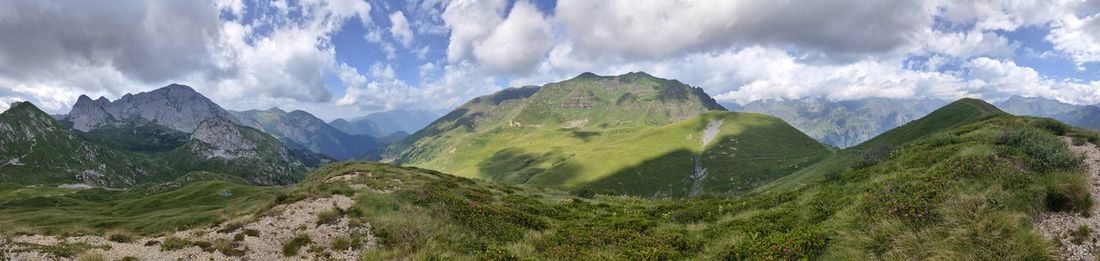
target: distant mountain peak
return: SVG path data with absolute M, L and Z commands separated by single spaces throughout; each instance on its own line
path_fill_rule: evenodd
M 573 78 L 574 79 L 591 79 L 600 78 L 601 76 L 594 74 L 596 73 L 589 72 L 586 72 L 582 73 Z
M 172 83 L 162 88 L 162 89 L 170 91 L 187 92 L 195 92 L 197 93 L 192 87 L 185 85 L 174 83 Z
M 1014 95 L 1005 100 L 996 103 L 995 105 L 1006 112 L 1018 115 L 1024 115 L 1044 117 L 1053 117 L 1079 109 L 1081 106 L 1062 102 L 1057 100 L 1043 97 L 1029 97 Z
M 276 106 L 274 107 L 272 107 L 265 111 L 269 112 L 273 112 L 282 114 L 286 114 L 287 112 L 284 110 Z
M 16 101 L 10 104 L 9 111 L 28 111 L 33 113 L 37 113 L 46 114 L 45 112 L 40 109 L 32 103 L 27 101 Z
M 655 78 L 659 78 L 642 71 L 639 71 L 635 72 L 630 72 L 628 73 L 623 75 L 623 76 L 628 77 L 642 77 Z
M 307 116 L 312 118 L 316 118 L 317 117 L 308 112 L 301 110 L 294 110 L 286 114 L 296 116 Z
M 972 111 L 976 113 L 992 115 L 993 114 L 1005 114 L 1005 112 L 993 105 L 985 101 L 980 99 L 972 98 L 967 97 L 954 101 L 939 109 L 930 113 L 930 115 L 938 113 L 941 111 L 949 111 L 950 108 L 965 107 L 971 107 L 966 111 Z

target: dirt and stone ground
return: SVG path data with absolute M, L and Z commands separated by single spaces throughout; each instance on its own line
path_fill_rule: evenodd
M 1064 138 L 1074 152 L 1084 157 L 1088 175 L 1091 195 L 1094 200 L 1090 215 L 1082 215 L 1078 213 L 1052 212 L 1043 214 L 1040 218 L 1039 227 L 1043 234 L 1048 238 L 1055 240 L 1061 260 L 1096 260 L 1097 251 L 1100 250 L 1100 237 L 1097 233 L 1100 228 L 1100 150 L 1094 144 L 1088 143 L 1081 145 L 1073 145 L 1071 138 Z M 1073 233 L 1087 227 L 1087 233 Z
M 68 258 L 52 256 L 47 253 L 26 250 L 27 244 L 46 246 L 83 243 L 96 248 L 80 254 L 101 256 L 105 260 L 121 260 L 130 256 L 142 260 L 357 260 L 361 251 L 375 246 L 376 240 L 370 232 L 370 224 L 350 224 L 350 219 L 344 216 L 327 223 L 319 223 L 318 213 L 336 208 L 348 209 L 356 202 L 352 199 L 341 194 L 325 198 L 309 199 L 273 208 L 263 217 L 242 225 L 235 229 L 227 229 L 228 223 L 216 228 L 199 229 L 176 232 L 166 236 L 138 238 L 126 243 L 114 242 L 100 236 L 86 236 L 63 238 L 39 235 L 16 236 L 9 242 L 3 242 L 4 238 L 0 237 L 0 253 L 8 253 L 0 259 L 21 260 L 63 260 Z M 236 242 L 235 249 L 244 255 L 227 255 L 219 251 L 192 246 L 176 250 L 162 250 L 162 243 L 171 237 L 197 242 L 213 242 L 219 238 Z M 311 242 L 301 248 L 296 256 L 286 257 L 282 251 L 285 243 L 301 233 L 308 234 Z M 333 241 L 340 237 L 346 237 L 354 234 L 361 235 L 361 245 L 346 249 L 333 249 Z M 249 229 L 256 231 L 258 236 L 245 236 L 239 241 L 233 240 Z

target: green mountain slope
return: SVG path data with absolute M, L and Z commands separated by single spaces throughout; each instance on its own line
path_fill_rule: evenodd
M 22 184 L 63 183 L 83 183 L 106 186 L 125 186 L 134 184 L 165 172 L 163 168 L 121 152 L 87 142 L 64 127 L 52 117 L 28 102 L 18 102 L 0 115 L 0 181 Z
M 604 77 L 588 73 L 569 80 L 544 86 L 509 89 L 471 101 L 389 149 L 390 155 L 398 163 L 433 169 L 464 176 L 509 183 L 652 196 L 684 196 L 702 193 L 737 193 L 794 171 L 826 155 L 828 149 L 776 118 L 757 114 L 723 112 L 721 107 L 700 90 L 674 81 L 661 79 L 641 73 Z

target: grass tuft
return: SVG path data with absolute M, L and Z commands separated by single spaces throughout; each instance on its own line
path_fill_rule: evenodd
M 311 241 L 310 237 L 304 233 L 299 233 L 293 238 L 289 241 L 284 244 L 282 250 L 282 255 L 289 257 L 298 255 L 300 249 L 304 246 L 308 245 Z

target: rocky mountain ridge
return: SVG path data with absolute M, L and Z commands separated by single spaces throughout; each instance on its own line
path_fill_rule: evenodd
M 133 119 L 139 119 L 150 122 L 183 132 L 190 133 L 202 122 L 213 117 L 220 117 L 237 121 L 227 111 L 190 87 L 178 84 L 172 84 L 152 91 L 135 94 L 127 94 L 114 102 L 102 97 L 93 101 L 87 96 L 83 95 L 79 97 L 71 112 L 67 115 L 66 120 L 72 122 L 74 129 L 85 132 L 116 123 L 122 120 Z

